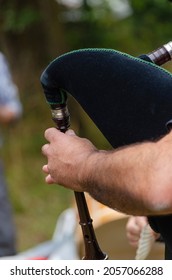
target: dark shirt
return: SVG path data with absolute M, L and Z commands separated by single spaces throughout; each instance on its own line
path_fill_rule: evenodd
M 163 240 L 165 244 L 165 259 L 168 260 L 172 260 L 172 214 L 169 214 L 169 215 L 149 217 L 148 219 L 150 225 L 155 232 L 160 233 Z M 168 131 L 171 131 L 172 127 L 172 120 L 171 120 L 167 122 L 166 125 Z

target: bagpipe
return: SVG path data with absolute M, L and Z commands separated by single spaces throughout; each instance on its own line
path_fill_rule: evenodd
M 81 49 L 64 54 L 58 57 L 50 63 L 41 76 L 41 81 L 47 102 L 50 106 L 52 113 L 52 118 L 60 131 L 64 132 L 70 127 L 70 115 L 67 106 L 67 101 L 68 95 L 71 95 L 81 106 L 113 147 L 116 148 L 143 141 L 154 140 L 166 134 L 169 121 L 172 119 L 172 74 L 160 66 L 172 59 L 172 42 L 169 42 L 151 53 L 137 57 L 111 49 Z M 85 248 L 85 255 L 82 259 L 91 260 L 99 260 L 108 258 L 107 254 L 102 252 L 97 241 L 84 194 L 84 193 L 75 192 L 75 197 L 80 219 L 80 224 L 82 229 Z

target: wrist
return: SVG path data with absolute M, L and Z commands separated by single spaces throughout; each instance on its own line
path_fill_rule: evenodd
M 97 188 L 96 187 L 98 181 L 99 183 L 99 179 L 97 177 L 97 176 L 99 177 L 101 172 L 101 176 L 103 175 L 101 171 L 102 169 L 102 163 L 104 162 L 105 158 L 106 151 L 94 150 L 87 156 L 87 158 L 82 165 L 81 170 L 79 174 L 79 181 L 81 186 L 82 184 L 83 191 L 90 193 L 94 192 L 93 191 L 93 187 Z

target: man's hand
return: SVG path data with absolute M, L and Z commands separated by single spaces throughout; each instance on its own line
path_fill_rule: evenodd
M 64 186 L 68 188 L 71 188 L 76 191 L 84 191 L 82 184 L 84 177 L 84 168 L 85 170 L 87 160 L 92 153 L 96 153 L 97 149 L 94 147 L 90 141 L 86 139 L 80 138 L 76 136 L 73 130 L 68 130 L 65 134 L 61 132 L 54 128 L 50 128 L 45 131 L 45 137 L 49 144 L 45 144 L 42 148 L 42 153 L 47 157 L 48 163 L 42 167 L 43 170 L 46 175 L 45 181 L 49 184 L 56 183 Z
M 131 216 L 128 220 L 126 227 L 126 234 L 130 245 L 137 248 L 138 246 L 141 234 L 142 231 L 145 226 L 149 224 L 148 223 L 147 217 L 141 216 Z M 150 232 L 156 241 L 156 239 L 160 236 L 159 234 L 155 232 L 150 228 Z

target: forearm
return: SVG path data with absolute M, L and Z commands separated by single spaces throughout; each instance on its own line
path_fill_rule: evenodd
M 170 213 L 172 209 L 167 200 L 165 180 L 165 177 L 161 179 L 162 176 L 166 176 L 165 171 L 161 170 L 162 168 L 158 164 L 158 160 L 160 151 L 157 143 L 152 143 L 150 142 L 132 146 L 111 152 L 100 152 L 92 154 L 89 158 L 83 175 L 85 188 L 95 199 L 109 206 L 110 207 L 129 214 L 136 215 L 154 215 Z
M 55 183 L 62 185 L 75 191 L 83 191 L 87 192 L 97 200 L 110 207 L 132 215 L 156 215 L 172 213 L 172 197 L 171 193 L 172 183 L 172 132 L 157 142 L 149 142 L 131 146 L 111 151 L 98 151 L 89 140 L 77 137 L 74 133 L 69 131 L 65 134 L 60 132 L 54 128 L 45 131 L 45 137 L 50 143 L 43 146 L 42 151 L 47 158 L 49 162 L 43 167 L 43 171 L 47 174 L 45 181 L 50 184 Z
M 145 145 L 144 143 L 143 154 L 141 151 L 141 145 L 139 145 L 138 152 L 136 146 L 122 149 L 108 152 L 101 152 L 95 153 L 90 156 L 88 160 L 82 177 L 84 178 L 84 184 L 86 191 L 90 193 L 95 199 L 106 204 L 110 207 L 126 213 L 138 214 L 141 211 L 144 215 L 143 211 L 146 211 L 145 207 L 145 201 L 146 199 L 145 194 L 146 176 L 144 176 L 146 172 L 145 168 L 146 168 L 143 161 L 145 157 Z M 151 147 L 151 144 L 146 144 L 148 151 Z

